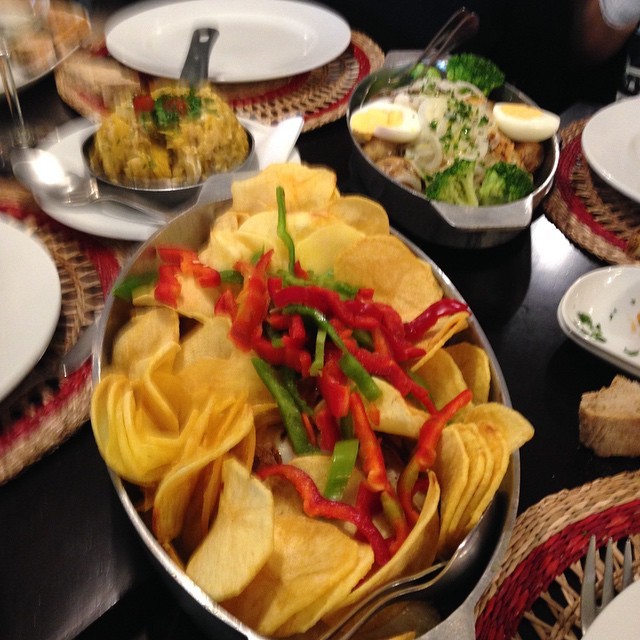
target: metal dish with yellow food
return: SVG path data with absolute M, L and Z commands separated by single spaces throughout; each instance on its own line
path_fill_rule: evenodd
M 296 164 L 278 164 L 233 185 L 231 203 L 194 210 L 174 219 L 143 245 L 123 271 L 107 301 L 95 356 L 91 417 L 95 438 L 129 518 L 180 600 L 211 637 L 319 637 L 338 617 L 380 586 L 446 558 L 493 503 L 495 520 L 483 542 L 480 564 L 457 585 L 456 592 L 433 602 L 432 614 L 388 619 L 377 637 L 391 637 L 404 624 L 410 632 L 435 638 L 455 627 L 473 638 L 473 608 L 504 554 L 516 514 L 519 486 L 519 447 L 533 436 L 533 426 L 510 406 L 507 389 L 491 348 L 469 309 L 444 274 L 424 254 L 391 230 L 385 209 L 367 197 L 339 194 L 333 171 Z
M 490 60 L 470 54 L 458 54 L 441 60 L 432 67 L 419 68 L 414 81 L 389 95 L 379 94 L 369 100 L 369 87 L 397 70 L 382 69 L 366 77 L 352 93 L 347 116 L 353 151 L 352 164 L 366 192 L 386 206 L 393 222 L 401 229 L 433 243 L 464 247 L 483 247 L 501 244 L 530 225 L 536 208 L 551 188 L 559 156 L 557 133 L 560 117 L 537 107 L 526 95 L 504 81 L 504 75 Z
M 110 115 L 103 119 L 98 130 L 86 140 L 83 146 L 83 154 L 90 172 L 99 180 L 124 189 L 137 191 L 145 195 L 174 199 L 191 197 L 211 175 L 252 168 L 255 160 L 255 150 L 252 136 L 238 120 L 230 105 L 207 84 L 202 83 L 196 87 L 178 83 L 163 84 L 145 95 L 125 95 Z

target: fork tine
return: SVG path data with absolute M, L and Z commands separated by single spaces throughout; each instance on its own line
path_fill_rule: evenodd
M 622 589 L 629 587 L 633 580 L 633 560 L 631 544 L 631 540 L 627 538 L 624 548 L 623 575 Z
M 593 534 L 590 539 L 587 554 L 585 560 L 583 581 L 581 588 L 581 625 L 584 634 L 595 618 L 596 614 L 595 581 L 596 582 L 595 560 L 596 552 L 596 539 Z
M 614 595 L 613 570 L 613 542 L 611 538 L 608 539 L 606 550 L 603 583 L 603 588 L 601 608 L 603 608 L 613 599 Z

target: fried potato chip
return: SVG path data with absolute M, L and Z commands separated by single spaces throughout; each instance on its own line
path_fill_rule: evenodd
M 322 274 L 332 270 L 337 256 L 348 249 L 364 236 L 362 232 L 351 226 L 342 222 L 337 222 L 321 227 L 296 243 L 296 256 L 304 270 Z
M 112 367 L 128 374 L 131 379 L 139 378 L 147 367 L 147 359 L 155 355 L 157 351 L 170 342 L 178 344 L 179 338 L 179 317 L 176 311 L 161 307 L 151 307 L 153 308 L 137 309 L 129 321 L 117 334 L 114 338 L 112 360 Z
M 425 382 L 429 391 L 431 398 L 437 409 L 441 408 L 467 388 L 465 380 L 454 359 L 444 349 L 439 349 L 415 371 Z
M 461 342 L 457 344 L 445 347 L 445 351 L 451 355 L 458 366 L 468 387 L 472 390 L 474 404 L 488 403 L 491 383 L 491 375 L 489 357 L 484 349 L 468 342 Z
M 338 218 L 348 225 L 355 228 L 367 235 L 385 234 L 389 234 L 390 230 L 389 219 L 386 211 L 379 203 L 369 198 L 359 195 L 345 195 L 331 202 L 328 208 L 329 214 Z
M 425 355 L 410 368 L 414 371 L 418 370 L 422 365 L 432 357 L 435 352 L 441 348 L 455 335 L 468 327 L 468 313 L 464 311 L 440 318 L 436 323 L 423 337 L 418 343 L 417 346 L 425 350 Z
M 208 535 L 187 563 L 186 573 L 216 601 L 226 600 L 239 594 L 258 574 L 274 550 L 274 531 L 273 498 L 268 488 L 251 474 L 248 469 L 234 458 L 230 457 L 225 460 L 222 469 L 223 489 L 220 496 L 220 503 L 216 519 Z
M 204 264 L 219 271 L 233 269 L 238 261 L 250 262 L 252 256 L 265 250 L 265 237 L 259 235 L 244 233 L 237 230 L 231 230 L 224 228 L 218 229 L 214 226 L 211 232 L 208 243 L 199 253 L 199 260 Z
M 372 288 L 375 292 L 374 296 L 377 301 L 392 305 L 404 321 L 412 320 L 427 307 L 442 297 L 443 292 L 434 275 L 430 265 L 416 256 L 401 240 L 391 235 L 372 235 L 365 237 L 337 257 L 334 267 L 334 274 L 337 279 L 359 287 Z
M 232 207 L 235 211 L 251 213 L 251 214 L 266 210 L 277 210 L 276 188 L 281 185 L 285 191 L 287 211 L 311 211 L 326 207 L 331 201 L 339 196 L 336 175 L 333 171 L 320 167 L 315 167 L 294 163 L 271 164 L 256 176 L 242 181 L 235 181 L 232 185 Z
M 437 449 L 437 455 L 434 470 L 442 491 L 440 510 L 441 523 L 438 544 L 438 555 L 445 558 L 447 535 L 450 530 L 456 509 L 463 495 L 469 479 L 470 467 L 470 460 L 464 445 L 464 441 L 460 432 L 454 425 L 448 425 L 442 432 Z
M 373 425 L 375 431 L 417 439 L 421 428 L 428 417 L 428 413 L 414 407 L 406 402 L 404 398 L 396 388 L 384 380 L 376 377 L 375 381 L 382 394 L 373 402 L 380 414 L 379 422 Z
M 507 442 L 510 453 L 521 447 L 533 437 L 534 433 L 534 429 L 531 423 L 519 412 L 505 405 L 495 402 L 490 402 L 471 408 L 465 416 L 465 420 L 479 424 L 486 423 L 490 424 L 502 433 Z
M 231 325 L 230 319 L 225 316 L 213 316 L 203 321 L 183 336 L 181 340 L 181 350 L 177 355 L 174 365 L 176 372 L 183 369 L 203 358 L 209 357 L 213 358 L 226 359 L 230 358 L 237 350 L 228 336 Z
M 157 490 L 153 506 L 152 528 L 157 538 L 161 543 L 171 541 L 179 535 L 182 528 L 189 501 L 197 482 L 198 475 L 208 464 L 226 453 L 240 442 L 253 428 L 253 415 L 244 397 L 219 396 L 209 395 L 206 404 L 193 412 L 190 420 L 183 429 L 184 447 L 180 457 L 162 479 Z
M 275 514 L 274 521 L 274 544 L 273 551 L 261 571 L 238 597 L 221 602 L 227 610 L 263 635 L 272 635 L 296 616 L 306 610 L 314 614 L 299 618 L 300 629 L 288 628 L 287 633 L 302 632 L 315 623 L 314 619 L 323 608 L 317 604 L 331 597 L 336 589 L 343 589 L 346 582 L 351 589 L 363 578 L 373 563 L 373 554 L 370 547 L 353 539 L 332 524 L 298 514 Z M 237 562 L 239 556 L 235 556 L 232 561 Z M 363 563 L 362 554 L 367 558 Z

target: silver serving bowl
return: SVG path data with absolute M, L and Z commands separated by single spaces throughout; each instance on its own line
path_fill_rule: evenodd
M 416 238 L 441 245 L 465 248 L 478 248 L 495 246 L 507 242 L 529 226 L 536 215 L 536 210 L 551 189 L 559 159 L 559 143 L 557 135 L 543 143 L 544 151 L 544 162 L 534 175 L 534 191 L 524 199 L 498 206 L 467 207 L 428 200 L 424 195 L 397 182 L 382 171 L 368 158 L 355 138 L 348 124 L 352 148 L 351 164 L 366 193 L 385 207 L 393 224 L 398 228 Z M 383 68 L 364 78 L 355 89 L 350 99 L 347 114 L 347 123 L 349 123 L 351 114 L 364 105 L 368 87 L 378 79 L 395 72 L 394 69 Z M 530 98 L 511 85 L 505 84 L 490 95 L 491 99 L 496 101 L 534 103 Z
M 416 629 L 420 638 L 435 640 L 455 637 L 459 640 L 475 640 L 474 607 L 494 576 L 506 551 L 515 521 L 519 497 L 520 475 L 520 459 L 517 451 L 511 455 L 509 467 L 493 503 L 494 520 L 475 568 L 457 587 L 455 593 L 444 593 L 433 603 L 439 622 L 434 624 L 432 615 L 425 615 L 425 603 L 415 602 Z M 177 600 L 208 637 L 213 639 L 228 638 L 246 638 L 250 640 L 264 640 L 264 636 L 257 634 L 230 614 L 201 590 L 169 556 L 154 537 L 143 517 L 135 508 L 139 497 L 137 489 L 110 471 L 117 496 L 154 564 Z M 217 216 L 228 207 L 228 202 L 196 208 L 176 217 L 142 245 L 123 268 L 116 285 L 131 275 L 148 273 L 157 267 L 155 247 L 163 245 L 176 245 L 198 249 L 207 242 L 211 225 Z M 110 294 L 106 302 L 93 355 L 93 380 L 96 385 L 101 378 L 103 367 L 108 365 L 111 359 L 113 341 L 117 331 L 129 320 L 131 304 Z M 483 347 L 490 357 L 492 380 L 491 399 L 510 406 L 510 399 L 502 373 L 484 332 L 472 316 L 468 327 L 460 337 Z M 431 264 L 435 275 L 447 296 L 463 300 L 448 277 L 418 248 L 402 236 L 397 234 L 417 255 Z
M 82 146 L 82 154 L 87 171 L 101 183 L 108 185 L 112 188 L 122 191 L 124 195 L 133 193 L 152 203 L 157 203 L 166 206 L 176 206 L 195 199 L 206 181 L 211 175 L 203 176 L 198 182 L 186 184 L 182 181 L 168 179 L 164 180 L 124 181 L 114 182 L 103 173 L 95 171 L 90 162 L 90 154 L 94 146 L 95 133 L 91 133 L 84 142 Z M 254 170 L 258 168 L 258 162 L 254 138 L 251 132 L 245 127 L 249 145 L 248 153 L 245 159 L 235 167 L 225 172 L 221 172 L 215 175 L 231 174 L 242 171 Z

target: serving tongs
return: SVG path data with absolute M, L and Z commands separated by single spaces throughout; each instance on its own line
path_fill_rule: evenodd
M 425 48 L 412 63 L 399 69 L 393 69 L 388 74 L 380 75 L 369 85 L 362 100 L 363 104 L 379 93 L 387 93 L 414 82 L 414 72 L 420 65 L 431 66 L 438 60 L 477 33 L 479 25 L 479 18 L 477 14 L 462 7 L 456 11 L 436 34 Z

